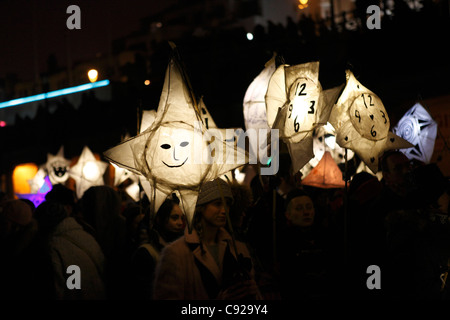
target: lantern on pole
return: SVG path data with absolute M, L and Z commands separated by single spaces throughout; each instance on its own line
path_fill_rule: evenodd
M 343 178 L 342 172 L 337 165 L 335 161 L 332 157 L 330 151 L 325 151 L 320 161 L 302 181 L 303 185 L 313 186 L 319 188 L 325 189 L 334 188 L 345 188 L 345 182 Z
M 291 66 L 285 64 L 278 67 L 275 71 L 270 79 L 266 95 L 267 118 L 268 124 L 272 129 L 278 129 L 282 139 L 288 146 L 295 172 L 299 171 L 308 161 L 314 157 L 313 146 L 313 133 L 315 129 L 327 123 L 333 104 L 342 88 L 338 87 L 323 91 L 319 79 L 319 62 L 311 62 L 303 64 Z
M 71 178 L 75 180 L 76 186 L 76 193 L 78 198 L 80 199 L 86 190 L 93 186 L 105 185 L 104 184 L 103 176 L 108 166 L 108 163 L 98 160 L 95 157 L 91 150 L 86 146 L 85 146 L 76 164 L 70 169 L 69 174 Z
M 410 159 L 416 159 L 426 164 L 430 163 L 433 154 L 435 142 L 437 134 L 437 123 L 427 111 L 420 103 L 416 103 L 413 107 L 408 110 L 399 121 L 397 125 L 393 129 L 394 133 L 411 143 L 414 147 L 400 150 L 402 152 Z
M 258 143 L 259 139 L 260 129 L 264 129 L 260 133 L 268 132 L 270 128 L 267 121 L 265 97 L 270 79 L 275 71 L 276 69 L 276 54 L 274 54 L 272 58 L 265 64 L 264 68 L 261 72 L 250 84 L 246 91 L 243 102 L 243 112 L 246 130 L 255 130 L 256 134 L 256 141 L 251 139 L 249 141 L 250 154 L 255 158 L 261 161 L 260 155 L 266 155 L 268 143 L 262 144 Z
M 64 157 L 64 148 L 65 147 L 61 146 L 57 154 L 53 155 L 49 153 L 47 155 L 47 161 L 45 165 L 45 169 L 49 177 L 50 181 L 52 185 L 59 184 L 64 184 L 68 180 L 69 176 L 69 171 L 70 161 Z
M 163 202 L 169 195 L 175 192 L 180 199 L 180 206 L 186 215 L 188 227 L 191 231 L 191 223 L 194 213 L 199 190 L 204 182 L 212 180 L 233 169 L 244 164 L 248 157 L 243 151 L 236 148 L 235 143 L 229 143 L 222 139 L 211 139 L 211 135 L 206 128 L 202 121 L 199 109 L 180 60 L 175 55 L 170 61 L 166 72 L 165 81 L 155 118 L 150 127 L 136 136 L 104 152 L 105 157 L 111 162 L 128 169 L 146 178 L 149 184 L 151 195 L 150 199 L 152 215 L 156 213 Z M 239 159 L 242 163 L 230 160 L 231 157 Z
M 378 159 L 386 150 L 395 149 L 408 148 L 412 146 L 409 142 L 389 131 L 390 125 L 389 117 L 381 100 L 378 96 L 364 86 L 356 79 L 351 71 L 346 70 L 346 85 L 330 115 L 329 121 L 336 130 L 336 141 L 342 148 L 346 148 L 354 151 L 365 164 L 375 173 L 378 171 Z

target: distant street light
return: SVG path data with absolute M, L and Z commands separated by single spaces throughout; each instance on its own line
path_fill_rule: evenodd
M 90 81 L 91 83 L 92 81 L 92 83 L 97 81 L 98 77 L 98 71 L 96 69 L 92 69 L 88 71 L 88 77 Z
M 252 33 L 247 33 L 247 35 L 246 35 L 248 40 L 250 41 L 253 40 L 254 37 Z

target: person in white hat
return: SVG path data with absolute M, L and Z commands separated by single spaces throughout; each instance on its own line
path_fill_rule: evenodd
M 186 229 L 184 236 L 165 247 L 161 254 L 156 270 L 153 292 L 153 299 L 196 300 L 222 299 L 227 300 L 260 299 L 261 295 L 254 279 L 254 269 L 248 249 L 243 242 L 235 241 L 225 228 L 227 221 L 227 209 L 233 200 L 230 186 L 223 179 L 218 179 L 204 183 L 199 194 L 191 232 Z

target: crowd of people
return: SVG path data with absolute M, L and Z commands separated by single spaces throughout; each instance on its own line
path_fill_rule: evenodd
M 322 189 L 302 185 L 301 175 L 292 175 L 290 157 L 282 157 L 278 174 L 271 176 L 256 175 L 249 184 L 226 181 L 220 178 L 203 184 L 199 193 L 194 216 L 190 225 L 186 220 L 179 200 L 175 194 L 169 196 L 154 215 L 150 214 L 151 201 L 145 196 L 137 203 L 115 186 L 92 186 L 78 200 L 73 190 L 63 185 L 55 185 L 38 207 L 23 199 L 8 198 L 3 192 L 0 201 L 0 284 L 1 296 L 7 299 L 98 300 L 217 300 L 425 299 L 449 300 L 447 280 L 450 258 L 449 182 L 436 165 L 412 162 L 400 151 L 388 151 L 381 158 L 382 180 L 366 172 L 357 173 L 348 182 L 348 189 Z M 370 266 L 376 266 L 381 271 L 380 288 L 367 286 Z M 78 281 L 71 266 L 77 266 L 81 272 Z

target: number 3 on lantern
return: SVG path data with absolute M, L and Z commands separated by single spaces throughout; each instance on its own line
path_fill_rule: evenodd
M 314 100 L 309 102 L 311 103 L 310 108 L 310 110 L 309 108 L 308 114 L 314 114 L 315 110 L 314 111 L 315 102 Z

